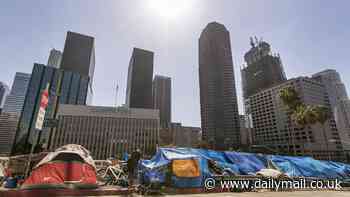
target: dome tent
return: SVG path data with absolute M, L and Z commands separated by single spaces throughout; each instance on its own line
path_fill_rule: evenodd
M 22 189 L 52 188 L 65 188 L 73 186 L 75 188 L 96 188 L 97 186 L 96 169 L 92 158 L 89 151 L 80 145 L 72 144 L 68 144 L 57 149 L 53 152 L 50 153 L 37 164 L 33 169 L 30 176 L 26 179 L 22 186 Z

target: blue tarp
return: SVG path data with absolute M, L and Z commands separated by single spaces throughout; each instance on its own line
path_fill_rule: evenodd
M 267 168 L 268 164 L 267 160 L 265 156 L 261 154 L 246 153 L 236 152 L 225 152 L 226 157 L 228 158 L 230 162 L 238 167 L 239 171 L 238 175 L 247 175 L 254 174 L 262 169 Z
M 210 150 L 186 148 L 160 148 L 151 160 L 143 160 L 141 163 L 140 168 L 143 173 L 143 178 L 149 181 L 154 178 L 164 184 L 167 171 L 166 170 L 171 161 L 177 159 L 196 159 L 199 163 L 201 176 L 197 178 L 186 178 L 171 176 L 171 183 L 176 187 L 201 187 L 205 178 L 215 176 L 210 171 L 208 167 L 208 160 L 214 161 L 219 166 L 224 169 L 228 169 L 238 175 L 248 175 L 255 174 L 262 169 L 271 167 L 269 163 L 285 174 L 291 177 L 306 177 L 332 179 L 350 179 L 350 165 L 337 162 L 316 160 L 310 157 L 294 157 L 290 156 L 268 155 L 250 153 L 234 152 L 221 152 Z

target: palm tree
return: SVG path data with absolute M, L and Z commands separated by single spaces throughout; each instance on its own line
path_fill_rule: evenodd
M 317 121 L 317 117 L 313 106 L 301 104 L 301 105 L 297 107 L 295 111 L 293 112 L 292 117 L 293 121 L 299 126 L 304 129 L 306 126 L 315 124 Z M 305 146 L 303 146 L 303 151 L 305 155 Z
M 292 87 L 287 87 L 283 89 L 280 92 L 279 98 L 282 100 L 283 104 L 287 107 L 289 111 L 287 113 L 288 117 L 291 122 L 291 125 L 292 125 L 293 121 L 292 120 L 292 114 L 296 111 L 298 107 L 302 105 L 302 103 L 299 97 L 299 95 L 297 91 Z M 294 141 L 294 130 L 292 133 L 291 128 L 295 128 L 293 127 L 294 126 L 290 126 L 288 132 L 289 130 L 288 136 L 289 134 L 289 139 L 293 140 L 292 141 L 292 143 L 294 155 L 296 155 L 296 147 Z M 288 140 L 288 146 L 290 146 L 290 140 Z
M 315 106 L 314 109 L 317 122 L 319 122 L 322 126 L 323 135 L 326 145 L 326 150 L 328 154 L 328 158 L 329 160 L 331 159 L 330 156 L 328 144 L 328 141 L 325 129 L 325 125 L 328 120 L 329 119 L 331 115 L 329 110 L 330 109 L 326 107 L 321 105 L 317 105 L 319 106 Z
M 299 97 L 299 95 L 297 91 L 292 87 L 287 87 L 283 89 L 282 89 L 279 96 L 283 103 L 285 105 L 290 109 L 288 110 L 295 111 L 298 107 L 298 106 L 302 105 L 302 103 Z

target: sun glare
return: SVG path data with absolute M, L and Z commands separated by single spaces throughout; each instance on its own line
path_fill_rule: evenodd
M 167 19 L 175 19 L 186 13 L 186 12 L 190 7 L 191 1 L 193 0 L 149 0 L 149 6 L 152 12 L 154 12 L 162 17 L 166 18 Z

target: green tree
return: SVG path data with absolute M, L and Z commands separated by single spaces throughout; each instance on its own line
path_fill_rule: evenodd
M 317 123 L 317 115 L 314 106 L 310 105 L 301 104 L 301 105 L 297 107 L 295 111 L 293 112 L 292 117 L 293 121 L 299 126 L 303 129 L 308 126 Z M 305 146 L 303 146 L 303 152 L 305 155 Z
M 287 106 L 289 110 L 291 110 L 293 113 L 301 104 L 302 106 L 302 103 L 299 96 L 298 92 L 292 87 L 287 87 L 283 89 L 282 89 L 279 96 L 285 106 Z
M 331 112 L 330 114 L 329 108 L 326 107 L 321 105 L 317 105 L 319 106 L 314 106 L 314 110 L 317 122 L 319 122 L 320 123 L 322 127 L 323 135 L 325 141 L 327 154 L 328 154 L 328 158 L 329 160 L 331 159 L 330 156 L 328 143 L 328 139 L 326 134 L 325 127 L 327 122 L 330 118 L 331 116 Z
M 292 87 L 286 87 L 280 91 L 279 97 L 283 103 L 288 109 L 289 111 L 287 112 L 288 118 L 290 121 L 291 125 L 289 128 L 288 133 L 289 137 L 288 142 L 288 147 L 290 147 L 290 140 L 291 138 L 293 149 L 294 155 L 296 155 L 296 149 L 294 139 L 294 131 L 292 131 L 290 130 L 295 128 L 292 126 L 293 122 L 293 113 L 295 113 L 302 104 L 301 100 L 297 91 Z M 302 109 L 299 109 L 299 113 L 302 113 Z M 295 115 L 295 118 L 300 117 L 297 115 Z

